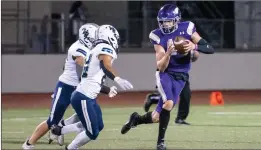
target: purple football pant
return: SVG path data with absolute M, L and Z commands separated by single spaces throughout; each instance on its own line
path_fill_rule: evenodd
M 177 102 L 179 98 L 179 96 L 181 92 L 185 85 L 185 81 L 183 80 L 175 80 L 170 74 L 162 72 L 157 71 L 156 74 L 156 82 L 158 89 L 157 87 L 159 94 L 160 92 L 161 98 L 158 103 L 156 109 L 157 112 L 160 113 L 162 109 L 164 103 L 168 100 L 172 100 L 174 104 L 174 106 Z

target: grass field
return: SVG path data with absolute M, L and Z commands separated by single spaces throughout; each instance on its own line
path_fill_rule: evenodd
M 193 124 L 190 126 L 181 126 L 175 125 L 173 121 L 176 115 L 176 107 L 172 113 L 171 121 L 167 132 L 166 143 L 169 149 L 261 149 L 261 109 L 260 105 L 227 105 L 224 107 L 197 106 L 191 107 L 191 112 L 188 121 Z M 143 125 L 131 130 L 127 135 L 120 135 L 120 130 L 123 124 L 127 121 L 129 114 L 135 111 L 143 113 L 142 107 L 127 107 L 125 108 L 103 108 L 103 115 L 105 127 L 96 141 L 93 141 L 84 146 L 84 148 L 91 149 L 155 149 L 158 128 L 158 124 L 148 125 Z M 20 149 L 24 141 L 33 131 L 36 125 L 45 119 L 49 113 L 49 109 L 12 109 L 10 110 L 2 110 L 2 149 Z M 64 147 L 59 146 L 54 143 L 50 145 L 47 142 L 46 137 L 43 137 L 38 143 L 35 148 L 38 149 L 64 149 Z M 74 138 L 75 134 L 69 134 L 64 137 L 67 144 Z M 74 112 L 70 108 L 65 115 L 68 116 Z

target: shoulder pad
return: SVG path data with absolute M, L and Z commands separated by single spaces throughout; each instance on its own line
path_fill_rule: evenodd
M 195 24 L 193 22 L 189 21 L 188 23 L 187 32 L 189 35 L 192 35 L 193 31 L 195 27 Z
M 160 35 L 158 31 L 158 29 L 151 31 L 149 35 L 149 38 L 154 41 L 158 44 L 160 43 Z

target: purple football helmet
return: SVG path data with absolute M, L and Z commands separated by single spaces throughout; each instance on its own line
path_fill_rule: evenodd
M 172 4 L 167 4 L 162 7 L 161 8 L 158 13 L 157 18 L 158 23 L 161 30 L 163 34 L 169 34 L 173 32 L 178 28 L 178 24 L 181 18 L 181 13 L 179 9 L 176 5 Z

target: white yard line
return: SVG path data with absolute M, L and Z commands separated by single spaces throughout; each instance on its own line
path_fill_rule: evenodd
M 21 122 L 31 120 L 33 119 L 46 120 L 49 118 L 47 117 L 32 117 L 28 118 L 2 118 L 3 123 L 4 122 L 9 121 L 16 121 Z
M 24 132 L 23 131 L 17 132 L 12 132 L 4 131 L 1 133 L 6 134 L 23 134 Z
M 215 115 L 261 115 L 261 112 L 208 112 L 208 114 Z

